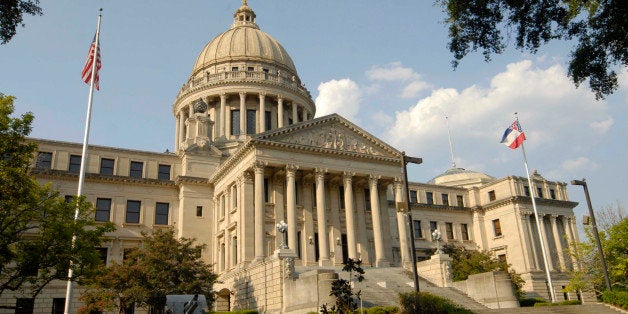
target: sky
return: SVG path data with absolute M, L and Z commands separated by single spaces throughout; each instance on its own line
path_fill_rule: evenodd
M 410 181 L 426 182 L 452 167 L 447 124 L 450 130 L 456 166 L 485 173 L 498 178 L 510 175 L 526 177 L 522 152 L 498 143 L 517 112 L 527 139 L 525 146 L 530 171 L 536 170 L 547 179 L 565 182 L 586 177 L 594 207 L 628 206 L 626 178 L 628 98 L 628 71 L 619 67 L 621 89 L 605 100 L 597 102 L 585 83 L 577 89 L 565 75 L 572 42 L 552 42 L 533 54 L 511 48 L 486 63 L 480 53 L 469 54 L 454 71 L 451 65 L 452 55 L 447 48 L 448 37 L 442 9 L 429 1 L 248 0 L 257 15 L 257 24 L 285 47 L 294 61 L 300 77 L 316 101 L 317 117 L 336 112 L 409 155 L 423 158 L 423 164 L 409 167 Z M 16 113 L 32 112 L 36 116 L 31 137 L 77 142 L 82 143 L 89 87 L 81 81 L 80 75 L 96 26 L 98 10 L 102 6 L 100 91 L 95 92 L 89 144 L 162 152 L 173 149 L 175 128 L 172 105 L 180 87 L 187 81 L 198 53 L 217 35 L 227 30 L 233 21 L 233 13 L 241 4 L 239 0 L 135 1 L 107 0 L 57 0 L 40 2 L 45 15 L 24 18 L 25 25 L 9 43 L 0 46 L 0 93 L 16 96 Z M 568 186 L 570 199 L 580 203 L 575 211 L 579 222 L 587 209 L 582 187 Z

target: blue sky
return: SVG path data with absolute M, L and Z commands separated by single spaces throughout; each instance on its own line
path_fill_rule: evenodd
M 624 164 L 627 155 L 628 73 L 623 68 L 619 92 L 604 101 L 596 101 L 586 85 L 576 89 L 565 75 L 570 46 L 563 42 L 546 45 L 535 56 L 509 48 L 504 55 L 495 55 L 491 63 L 485 63 L 480 53 L 469 55 L 454 72 L 451 66 L 452 57 L 446 47 L 447 35 L 443 12 L 430 1 L 336 1 L 250 0 L 249 5 L 256 11 L 259 28 L 275 37 L 287 50 L 296 64 L 300 76 L 316 101 L 319 115 L 336 112 L 411 155 L 423 157 L 424 164 L 409 169 L 410 180 L 425 182 L 451 167 L 445 116 L 449 116 L 456 166 L 484 172 L 496 177 L 511 175 L 525 176 L 521 151 L 511 150 L 498 143 L 504 130 L 513 121 L 513 113 L 517 111 L 528 139 L 525 143 L 530 167 L 549 179 L 567 182 L 587 177 L 594 207 L 628 203 L 624 178 L 628 173 Z M 95 93 L 90 142 L 94 144 L 162 152 L 173 148 L 174 134 L 173 101 L 181 85 L 186 82 L 198 53 L 213 38 L 231 25 L 234 11 L 242 4 L 238 0 L 186 1 L 99 1 L 58 0 L 42 2 L 44 17 L 25 17 L 26 28 L 20 28 L 12 41 L 0 47 L 0 92 L 16 96 L 16 110 L 20 113 L 31 111 L 36 115 L 32 137 L 81 142 L 89 87 L 80 80 L 80 73 L 95 30 L 98 8 L 103 7 L 101 91 Z M 586 209 L 582 188 L 569 186 L 570 199 L 581 203 L 575 210 L 579 220 Z

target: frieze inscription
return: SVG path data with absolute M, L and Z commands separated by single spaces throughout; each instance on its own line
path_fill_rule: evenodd
M 325 126 L 313 132 L 309 132 L 300 134 L 295 134 L 282 140 L 290 143 L 302 145 L 312 146 L 329 149 L 368 154 L 378 156 L 383 155 L 374 149 L 371 145 L 364 142 L 363 139 L 359 138 L 352 134 L 348 134 L 334 126 Z

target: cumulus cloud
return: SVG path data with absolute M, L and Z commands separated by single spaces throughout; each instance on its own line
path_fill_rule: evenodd
M 400 98 L 411 98 L 416 97 L 423 91 L 430 87 L 430 85 L 422 79 L 421 75 L 411 68 L 403 66 L 401 62 L 392 62 L 381 66 L 373 66 L 371 69 L 367 70 L 365 74 L 368 80 L 376 82 L 382 82 L 402 86 L 398 94 Z
M 578 157 L 578 158 L 566 160 L 560 165 L 562 169 L 570 172 L 574 172 L 582 170 L 594 170 L 599 167 L 598 166 L 597 164 L 586 157 Z
M 337 113 L 346 118 L 352 121 L 356 121 L 360 106 L 362 93 L 357 83 L 347 78 L 343 79 L 333 80 L 321 83 L 318 87 L 319 96 L 317 96 L 315 101 L 317 109 L 316 116 L 322 116 L 334 113 Z
M 610 117 L 608 119 L 601 121 L 595 121 L 590 123 L 589 125 L 591 128 L 599 133 L 605 133 L 612 127 L 614 123 L 614 119 Z

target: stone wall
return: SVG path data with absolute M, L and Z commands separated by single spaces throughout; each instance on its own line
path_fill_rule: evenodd
M 464 281 L 453 282 L 452 286 L 458 290 L 467 294 L 468 296 L 492 309 L 507 308 L 514 308 L 519 307 L 509 275 L 504 272 L 497 271 L 495 272 L 488 272 L 479 274 L 471 275 Z
M 431 256 L 430 260 L 422 261 L 417 263 L 417 268 L 418 272 L 421 276 L 435 285 L 439 287 L 450 287 L 452 283 L 451 263 L 452 259 L 449 255 L 440 253 L 442 254 L 436 254 Z

